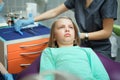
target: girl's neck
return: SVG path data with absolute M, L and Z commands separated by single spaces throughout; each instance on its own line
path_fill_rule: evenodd
M 72 44 L 70 45 L 59 45 L 59 47 L 70 47 L 74 45 Z

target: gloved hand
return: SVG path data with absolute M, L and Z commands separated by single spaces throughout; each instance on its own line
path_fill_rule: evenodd
M 14 80 L 12 74 L 6 73 L 8 74 L 5 74 L 3 75 L 5 79 L 6 80 Z
M 4 2 L 3 2 L 1 3 L 0 4 L 0 10 L 1 12 L 4 6 Z
M 29 17 L 31 18 L 20 20 L 18 20 L 16 21 L 14 26 L 15 30 L 16 31 L 20 33 L 22 35 L 24 34 L 21 32 L 21 28 L 30 24 L 33 24 L 34 22 L 34 21 L 33 17 Z

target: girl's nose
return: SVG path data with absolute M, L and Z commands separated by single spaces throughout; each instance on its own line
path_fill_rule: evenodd
M 69 32 L 69 28 L 67 26 L 65 29 L 66 32 Z

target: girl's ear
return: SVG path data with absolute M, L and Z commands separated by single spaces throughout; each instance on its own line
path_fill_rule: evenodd
M 52 39 L 55 41 L 56 41 L 56 38 Z
M 53 40 L 56 41 L 56 36 L 54 32 L 54 36 Z
M 77 43 L 76 39 L 74 39 L 73 44 L 73 45 L 77 45 Z

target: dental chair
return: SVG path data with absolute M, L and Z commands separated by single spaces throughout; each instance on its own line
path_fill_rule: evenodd
M 120 80 L 120 63 L 118 62 L 116 62 L 110 59 L 99 53 L 96 53 L 102 62 L 106 70 L 107 71 L 110 78 L 110 80 Z M 15 80 L 18 80 L 24 77 L 32 74 L 36 74 L 39 73 L 40 64 L 40 60 L 41 56 L 40 56 L 29 66 L 27 67 L 29 68 L 27 68 L 21 72 L 17 75 L 17 79 Z M 116 35 L 120 36 L 120 26 L 116 25 L 114 25 L 113 29 L 113 33 L 114 31 Z
M 110 79 L 111 80 L 120 80 L 120 63 L 118 62 L 116 62 L 106 57 L 99 53 L 97 53 L 98 56 L 102 62 L 105 68 L 109 75 Z M 36 74 L 39 73 L 40 61 L 41 56 L 40 56 L 29 66 L 27 67 L 29 68 L 27 68 L 21 72 L 17 75 L 17 79 L 15 80 L 18 80 L 24 77 L 32 74 Z

